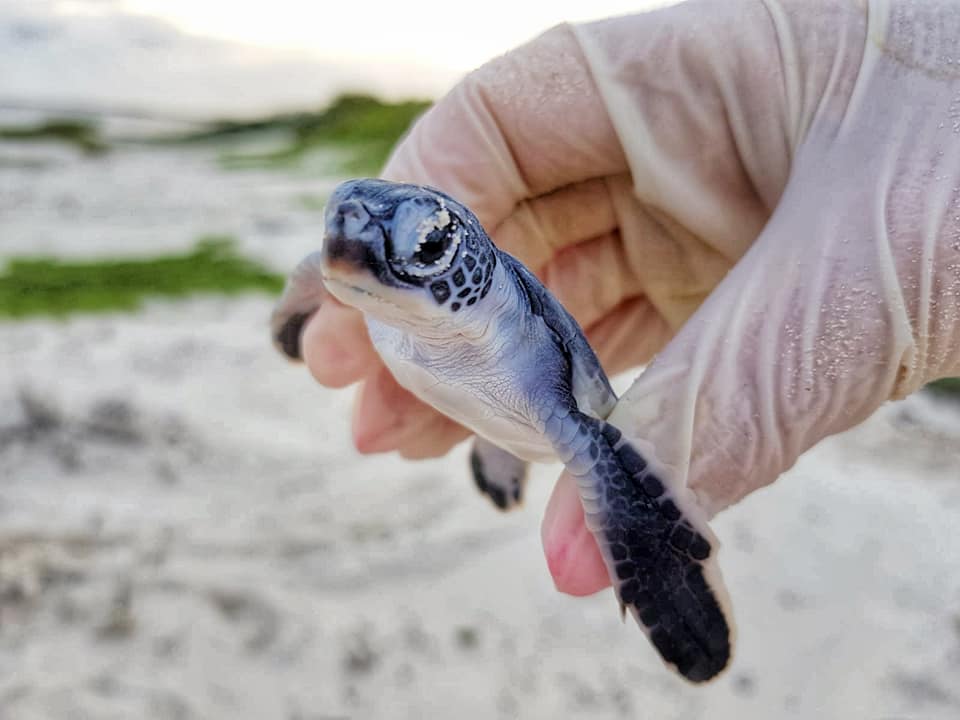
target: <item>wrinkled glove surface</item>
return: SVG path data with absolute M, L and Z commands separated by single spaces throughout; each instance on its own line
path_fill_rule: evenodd
M 438 187 L 472 207 L 497 244 L 533 268 L 580 322 L 610 374 L 649 362 L 609 419 L 627 435 L 646 440 L 711 515 L 774 480 L 820 439 L 856 425 L 887 400 L 907 395 L 931 380 L 960 373 L 960 7 L 954 2 L 890 0 L 696 0 L 664 10 L 553 30 L 471 74 L 426 114 L 397 149 L 383 176 Z M 372 349 L 358 312 L 330 301 L 324 304 L 304 330 L 304 359 L 319 382 L 336 387 L 361 381 L 353 421 L 355 443 L 364 452 L 398 450 L 409 458 L 442 454 L 468 433 L 397 386 Z M 580 595 L 610 583 L 583 516 L 575 485 L 561 477 L 544 519 L 543 535 L 548 562 L 559 589 Z

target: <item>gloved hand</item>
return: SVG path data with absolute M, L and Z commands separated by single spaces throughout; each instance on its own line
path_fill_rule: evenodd
M 419 122 L 388 163 L 384 177 L 436 186 L 472 207 L 497 244 L 533 268 L 584 327 L 608 373 L 651 361 L 609 419 L 628 436 L 645 439 L 711 515 L 776 478 L 815 442 L 859 423 L 886 400 L 907 395 L 933 379 L 960 373 L 960 10 L 955 2 L 892 0 L 698 0 L 663 10 L 575 27 L 561 26 L 471 74 Z M 467 433 L 399 388 L 376 357 L 357 312 L 331 302 L 324 305 L 303 332 L 304 357 L 317 380 L 332 387 L 362 381 L 353 419 L 354 442 L 365 453 L 396 450 L 411 458 L 442 454 Z M 558 588 L 576 594 L 594 592 L 610 581 L 584 520 L 575 484 L 561 477 L 543 520 L 544 549 Z

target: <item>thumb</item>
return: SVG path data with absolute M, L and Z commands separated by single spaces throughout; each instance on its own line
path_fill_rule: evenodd
M 621 399 L 607 420 L 629 438 L 643 441 L 644 448 L 652 447 L 658 464 L 665 467 L 670 485 L 690 488 L 708 517 L 775 479 L 820 439 L 858 424 L 893 393 L 913 350 L 913 338 L 885 233 L 863 225 L 882 215 L 873 211 L 879 195 L 866 181 L 852 194 L 849 185 L 842 191 L 826 177 L 817 182 L 793 184 L 758 240 Z M 583 518 L 573 483 L 560 483 L 545 516 L 543 538 L 548 564 L 559 589 L 579 595 L 602 588 L 608 582 L 595 572 L 603 563 L 588 544 L 575 541 Z

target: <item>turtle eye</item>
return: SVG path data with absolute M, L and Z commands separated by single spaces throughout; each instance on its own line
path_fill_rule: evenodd
M 459 219 L 445 209 L 424 218 L 417 218 L 415 222 L 408 222 L 409 218 L 402 217 L 394 226 L 392 234 L 387 235 L 387 250 L 390 267 L 400 276 L 408 280 L 418 280 L 442 273 L 449 269 L 455 258 L 465 229 Z
M 415 263 L 425 266 L 432 265 L 442 258 L 453 242 L 456 229 L 455 221 L 441 228 L 436 228 L 430 231 L 418 245 L 412 257 Z
M 460 245 L 469 226 L 465 226 L 461 219 L 442 203 L 431 197 L 416 197 L 401 203 L 396 209 L 392 218 L 384 227 L 384 247 L 390 269 L 403 281 L 419 285 L 423 279 L 435 276 L 448 270 L 455 260 Z

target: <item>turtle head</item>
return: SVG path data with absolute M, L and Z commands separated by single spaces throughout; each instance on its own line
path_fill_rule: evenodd
M 451 318 L 454 313 L 464 317 L 490 291 L 496 260 L 494 246 L 471 211 L 444 193 L 427 187 L 372 179 L 347 181 L 337 187 L 327 204 L 322 266 L 323 277 L 328 290 L 342 301 L 387 322 L 396 321 L 421 323 Z

